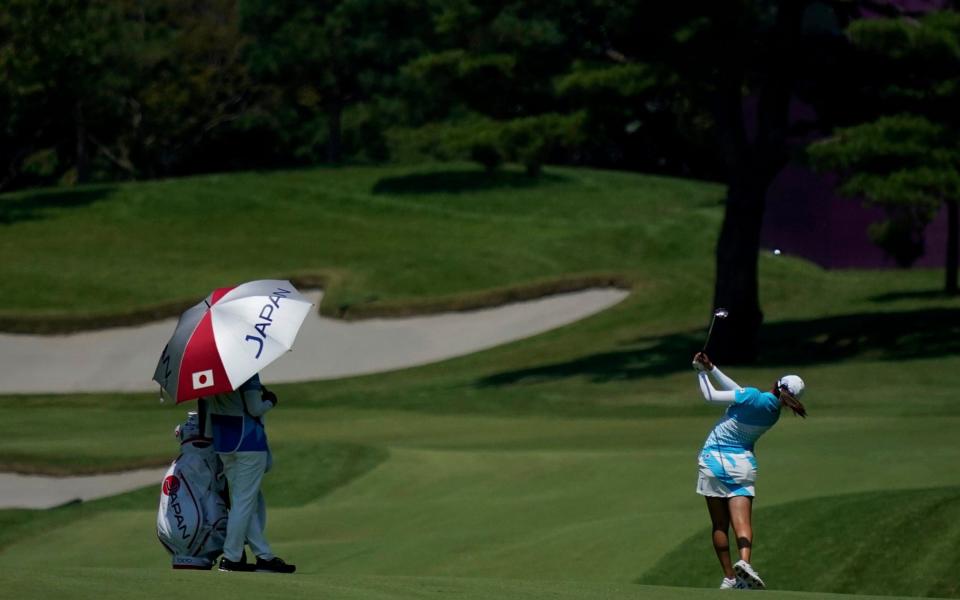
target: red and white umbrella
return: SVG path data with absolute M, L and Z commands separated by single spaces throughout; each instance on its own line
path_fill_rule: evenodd
M 236 286 L 214 290 L 208 297 L 182 314 L 171 338 L 161 355 L 153 379 L 160 384 L 162 396 L 178 403 L 193 399 L 232 391 L 290 349 L 305 318 L 313 304 L 298 292 L 288 280 L 258 280 Z

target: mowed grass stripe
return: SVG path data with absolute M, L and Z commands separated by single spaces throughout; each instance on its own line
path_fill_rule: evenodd
M 295 417 L 295 430 L 280 424 L 275 430 L 284 441 L 276 450 L 276 476 L 267 475 L 265 492 L 271 509 L 269 531 L 278 552 L 301 563 L 304 573 L 426 575 L 632 581 L 654 566 L 675 544 L 703 528 L 708 519 L 701 499 L 694 494 L 695 456 L 704 424 L 702 419 L 618 420 L 497 419 L 369 413 L 360 419 L 328 413 L 310 423 Z M 836 454 L 838 444 L 852 436 L 849 427 L 832 427 L 829 422 L 791 423 L 772 433 L 761 450 L 761 509 L 824 489 L 858 491 L 888 476 L 892 485 L 917 487 L 930 479 L 905 463 L 865 466 L 857 454 Z M 54 552 L 75 566 L 168 567 L 168 560 L 154 538 L 152 527 L 157 490 L 103 503 L 100 511 L 87 510 L 83 518 L 34 533 L 28 528 L 2 552 L 3 563 L 24 567 Z M 309 493 L 312 485 L 336 472 L 320 448 L 311 448 L 301 436 L 364 440 L 378 444 L 393 440 L 388 460 L 320 498 Z M 940 431 L 919 424 L 880 429 L 890 452 L 911 447 L 924 439 L 942 445 L 957 424 L 945 423 Z M 680 573 L 693 579 L 675 585 L 712 585 L 717 571 L 706 536 L 699 541 L 697 569 L 682 564 Z M 802 520 L 797 538 L 819 539 L 823 521 Z M 960 458 L 954 453 L 937 458 L 943 482 L 957 481 L 948 467 Z M 759 558 L 771 560 L 766 545 L 771 524 L 758 521 Z M 829 542 L 838 553 L 849 552 L 848 541 L 841 537 Z M 819 440 L 812 446 L 800 428 Z M 520 440 L 526 430 L 528 449 Z

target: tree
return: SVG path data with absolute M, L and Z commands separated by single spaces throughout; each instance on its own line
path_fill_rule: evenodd
M 85 181 L 89 176 L 91 139 L 114 127 L 113 122 L 121 110 L 116 99 L 128 82 L 123 76 L 125 57 L 119 50 L 122 46 L 121 10 L 118 4 L 79 0 L 52 0 L 43 4 L 26 0 L 9 0 L 0 12 L 0 95 L 4 134 L 1 153 L 8 173 L 0 182 L 0 189 L 18 175 L 23 164 L 31 155 L 42 152 L 54 157 L 54 170 L 61 172 L 71 168 L 77 181 Z
M 958 294 L 958 255 L 960 251 L 958 201 L 960 197 L 960 116 L 956 110 L 960 103 L 960 14 L 953 11 L 927 14 L 919 19 L 891 18 L 854 22 L 849 29 L 850 39 L 872 68 L 865 73 L 863 85 L 876 101 L 872 120 L 850 127 L 840 128 L 830 137 L 813 144 L 808 151 L 813 164 L 821 170 L 839 170 L 844 180 L 841 192 L 850 196 L 863 196 L 869 204 L 884 207 L 888 218 L 870 227 L 871 238 L 903 267 L 909 266 L 924 253 L 923 232 L 942 207 L 946 206 L 948 222 L 945 280 L 944 288 L 947 294 Z
M 234 131 L 250 126 L 246 122 L 263 114 L 256 104 L 256 90 L 244 59 L 244 52 L 251 40 L 240 32 L 238 0 L 166 0 L 151 4 L 138 20 L 131 19 L 128 28 L 137 32 L 136 43 L 131 50 L 137 61 L 133 67 L 138 86 L 125 100 L 130 108 L 128 124 L 112 149 L 112 154 L 133 167 L 132 173 L 149 177 L 250 166 L 258 164 L 243 154 L 262 157 L 256 141 L 236 142 Z
M 58 0 L 47 3 L 11 0 L 0 11 L 0 118 L 5 134 L 0 142 L 0 156 L 7 168 L 7 176 L 0 179 L 0 187 L 15 182 L 48 184 L 59 179 L 67 181 L 148 177 L 226 168 L 232 165 L 222 152 L 213 151 L 217 137 L 249 112 L 251 87 L 241 55 L 246 40 L 239 34 L 236 0 L 140 2 L 136 0 Z M 233 144 L 230 155 L 242 155 Z
M 409 122 L 424 132 L 436 130 L 438 122 L 444 124 L 441 144 L 422 148 L 435 157 L 471 158 L 491 170 L 508 160 L 522 162 L 532 176 L 538 174 L 543 163 L 562 148 L 576 145 L 578 141 L 578 120 L 576 116 L 558 114 L 551 79 L 571 58 L 571 49 L 557 13 L 572 2 L 550 3 L 507 1 L 481 2 L 462 0 L 438 5 L 432 18 L 434 43 L 430 51 L 415 58 L 402 68 L 403 86 Z
M 470 157 L 490 168 L 506 160 L 521 161 L 532 175 L 547 161 L 688 175 L 716 161 L 703 158 L 711 152 L 703 142 L 706 125 L 701 107 L 695 107 L 683 97 L 682 84 L 674 66 L 675 32 L 687 13 L 686 8 L 673 4 L 592 0 L 558 0 L 553 2 L 461 0 L 444 4 L 434 20 L 437 46 L 403 68 L 412 125 L 433 133 L 444 122 L 452 144 L 428 145 L 435 135 L 424 135 L 424 143 L 437 157 Z
M 710 104 L 718 150 L 725 166 L 727 187 L 724 217 L 716 249 L 716 270 L 713 306 L 728 309 L 729 317 L 717 323 L 707 351 L 722 362 L 751 362 L 759 355 L 759 331 L 764 319 L 759 300 L 758 258 L 760 233 L 768 189 L 778 173 L 803 146 L 811 129 L 847 113 L 855 99 L 846 96 L 851 67 L 848 46 L 838 27 L 855 16 L 855 3 L 827 3 L 808 0 L 759 0 L 736 4 L 736 10 L 721 2 L 695 10 L 685 38 L 681 76 L 692 88 L 689 95 L 705 97 Z M 791 121 L 790 106 L 796 100 L 815 106 L 819 122 L 807 123 Z
M 339 162 L 342 157 L 342 128 L 344 112 L 347 107 L 390 91 L 400 66 L 419 53 L 431 27 L 430 4 L 407 0 L 242 0 L 242 28 L 254 38 L 248 58 L 253 73 L 261 81 L 276 86 L 284 98 L 283 103 L 295 106 L 300 118 L 294 127 L 308 130 L 300 143 L 310 147 L 317 138 L 325 138 L 327 162 Z M 318 135 L 311 126 L 319 117 L 326 120 L 325 135 Z
M 776 174 L 787 162 L 786 140 L 792 80 L 795 75 L 803 3 L 787 0 L 777 6 L 772 22 L 764 22 L 762 14 L 730 15 L 725 19 L 727 32 L 738 37 L 719 40 L 717 49 L 715 103 L 716 125 L 722 154 L 726 159 L 728 182 L 725 213 L 717 246 L 714 305 L 728 309 L 729 317 L 718 324 L 708 350 L 720 360 L 727 362 L 750 362 L 758 355 L 758 336 L 763 317 L 759 301 L 758 255 L 760 234 L 767 190 Z M 756 98 L 755 135 L 750 139 L 744 114 L 744 89 L 750 85 Z

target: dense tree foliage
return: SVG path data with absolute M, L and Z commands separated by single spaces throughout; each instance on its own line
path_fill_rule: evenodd
M 58 6 L 26 0 L 11 0 L 0 11 L 0 95 L 5 131 L 2 151 L 7 185 L 98 179 L 137 178 L 254 165 L 257 154 L 253 136 L 237 135 L 250 132 L 252 84 L 242 54 L 246 41 L 239 31 L 236 5 L 230 0 L 211 0 L 201 3 L 174 0 L 156 3 L 57 0 Z M 247 157 L 222 151 L 230 146 L 231 126 L 235 137 L 244 138 Z
M 3 126 L 1 156 L 6 168 L 0 186 L 11 183 L 26 163 L 27 172 L 42 180 L 46 175 L 63 173 L 69 167 L 69 177 L 74 180 L 86 181 L 90 168 L 91 145 L 114 134 L 116 118 L 124 112 L 124 97 L 134 84 L 122 49 L 128 29 L 122 26 L 121 5 L 56 0 L 41 4 L 28 0 L 9 0 L 0 11 L 0 116 Z
M 710 113 L 677 70 L 691 15 L 659 3 L 600 0 L 415 2 L 411 0 L 203 0 L 55 0 L 54 4 L 12 0 L 0 7 L 0 101 L 4 131 L 0 157 L 4 171 L 0 189 L 62 181 L 152 177 L 212 170 L 425 156 L 474 159 L 492 169 L 504 161 L 519 161 L 534 175 L 546 161 L 719 177 Z
M 243 29 L 254 37 L 248 56 L 253 75 L 276 91 L 272 105 L 276 112 L 288 118 L 278 124 L 296 155 L 310 161 L 340 162 L 343 157 L 343 123 L 346 110 L 356 108 L 352 133 L 360 138 L 347 146 L 351 154 L 363 153 L 372 158 L 386 158 L 384 130 L 389 122 L 390 108 L 398 94 L 398 74 L 401 67 L 424 52 L 432 39 L 432 5 L 414 0 L 338 0 L 318 2 L 307 0 L 242 0 Z
M 958 294 L 958 202 L 960 198 L 960 96 L 960 13 L 940 12 L 926 15 L 919 19 L 879 19 L 852 23 L 849 33 L 854 44 L 865 57 L 863 64 L 870 66 L 861 74 L 863 86 L 875 100 L 860 117 L 873 120 L 838 129 L 832 137 L 816 143 L 808 150 L 814 164 L 824 169 L 839 170 L 844 176 L 843 192 L 884 208 L 889 218 L 870 227 L 871 238 L 903 266 L 909 266 L 924 253 L 923 231 L 944 205 L 948 214 L 947 262 L 945 289 L 950 294 Z

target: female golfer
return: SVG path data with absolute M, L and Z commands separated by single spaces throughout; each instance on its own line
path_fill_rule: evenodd
M 777 381 L 770 392 L 762 392 L 755 388 L 742 388 L 718 369 L 704 352 L 694 355 L 693 365 L 698 371 L 699 384 L 706 402 L 728 407 L 707 437 L 699 458 L 699 476 L 697 492 L 705 497 L 712 524 L 712 541 L 724 574 L 721 589 L 740 588 L 763 589 L 765 584 L 750 563 L 753 537 L 751 515 L 757 469 L 757 463 L 753 452 L 756 441 L 778 421 L 782 405 L 788 406 L 797 416 L 806 417 L 806 410 L 798 399 L 805 389 L 802 379 L 795 375 L 786 375 Z M 740 560 L 731 565 L 728 531 L 732 523 L 736 537 Z M 719 387 L 715 388 L 708 375 L 713 377 Z

